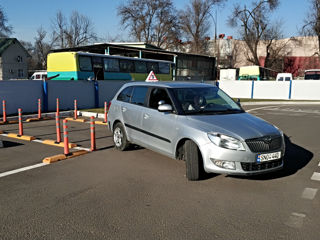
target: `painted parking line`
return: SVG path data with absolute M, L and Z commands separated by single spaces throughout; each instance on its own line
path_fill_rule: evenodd
M 301 228 L 303 226 L 303 222 L 306 216 L 306 215 L 301 213 L 297 213 L 293 212 L 290 216 L 288 220 L 285 224 L 289 226 L 290 227 L 297 228 Z
M 311 188 L 305 188 L 303 192 L 301 197 L 304 199 L 313 200 L 315 197 L 318 190 L 319 189 Z
M 320 181 L 320 173 L 316 172 L 314 172 L 311 178 L 311 180 Z
M 266 109 L 273 108 L 276 106 L 263 106 L 265 107 L 260 107 L 247 110 L 245 111 L 247 112 L 256 111 L 254 110 Z
M 37 168 L 42 167 L 47 165 L 49 164 L 44 163 L 40 163 L 38 164 L 32 165 L 30 166 L 17 169 L 1 173 L 0 174 L 0 178 L 11 175 L 25 171 L 26 171 Z

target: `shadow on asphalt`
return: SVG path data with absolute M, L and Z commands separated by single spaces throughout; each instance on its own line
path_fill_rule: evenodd
M 14 147 L 22 145 L 23 145 L 25 144 L 15 142 L 7 141 L 1 141 L 0 139 L 0 147 L 3 148 Z
M 291 142 L 290 137 L 289 137 L 285 135 L 285 142 L 286 148 L 284 160 L 284 165 L 283 169 L 275 172 L 266 174 L 249 176 L 243 177 L 245 176 L 227 176 L 229 177 L 246 179 L 251 180 L 268 180 L 285 177 L 292 175 L 299 171 L 299 170 L 303 168 L 310 162 L 313 157 L 313 153 L 302 147 Z

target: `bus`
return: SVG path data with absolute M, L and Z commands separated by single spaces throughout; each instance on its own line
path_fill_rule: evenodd
M 144 81 L 152 70 L 158 79 L 158 80 L 167 81 L 172 80 L 172 74 L 173 62 L 160 60 L 146 59 L 109 55 L 81 52 L 54 52 L 48 54 L 47 61 L 47 73 L 48 79 L 57 80 L 131 80 Z
M 239 80 L 259 80 L 257 81 L 264 80 L 275 80 L 278 73 L 278 72 L 275 71 L 270 69 L 259 66 L 243 66 L 245 67 L 240 67 L 239 74 Z

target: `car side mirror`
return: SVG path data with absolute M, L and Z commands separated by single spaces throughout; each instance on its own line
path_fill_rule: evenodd
M 169 104 L 163 104 L 158 106 L 158 111 L 161 112 L 172 112 L 173 109 L 171 105 Z

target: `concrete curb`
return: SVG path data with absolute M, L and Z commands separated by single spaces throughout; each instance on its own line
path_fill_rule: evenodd
M 52 112 L 48 113 L 42 113 L 41 117 L 43 117 L 40 120 L 44 119 L 42 120 L 54 119 L 55 117 L 56 112 Z M 22 118 L 24 121 L 28 119 L 38 119 L 38 114 L 32 114 L 30 115 L 23 115 Z M 74 111 L 64 111 L 60 112 L 60 117 L 72 116 L 73 112 Z M 8 122 L 11 123 L 17 123 L 16 121 L 18 120 L 18 116 L 9 116 L 11 117 L 7 117 Z
M 60 154 L 44 158 L 43 161 L 43 163 L 47 163 L 48 164 L 63 160 L 71 158 L 82 155 L 89 153 L 89 152 L 84 150 L 81 150 L 74 152 L 67 156 L 64 154 Z
M 86 119 L 76 119 L 68 117 L 69 118 L 65 118 L 65 120 L 76 122 L 82 122 L 83 123 L 87 121 Z
M 263 101 L 259 102 L 241 102 L 239 103 L 243 106 L 254 105 L 320 105 L 320 101 L 316 102 L 312 102 L 296 101 Z
M 53 140 L 43 140 L 42 143 L 48 145 L 60 147 L 64 147 L 64 143 L 63 142 L 57 143 Z M 77 146 L 75 143 L 69 143 L 69 148 L 73 148 Z
M 98 114 L 96 113 L 91 112 L 87 112 L 79 111 L 78 114 L 80 116 L 89 117 L 94 116 L 92 117 L 97 118 L 98 116 Z
M 7 136 L 8 137 L 22 140 L 31 141 L 37 139 L 33 136 L 31 136 L 23 135 L 19 136 L 18 134 L 10 133 L 8 133 Z

